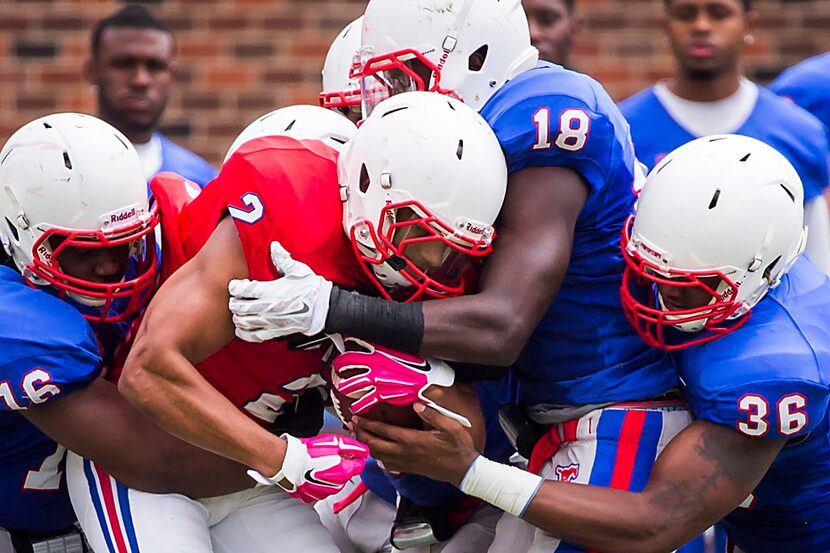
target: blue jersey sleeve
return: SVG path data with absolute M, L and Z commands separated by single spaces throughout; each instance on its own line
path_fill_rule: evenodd
M 695 417 L 731 427 L 748 436 L 773 439 L 789 439 L 806 435 L 822 421 L 827 412 L 829 395 L 827 388 L 817 383 L 796 379 L 751 382 L 719 391 L 713 396 L 693 407 Z
M 592 191 L 601 190 L 608 181 L 607 172 L 613 165 L 613 146 L 616 139 L 614 126 L 607 115 L 594 109 L 583 100 L 563 95 L 541 95 L 520 100 L 505 111 L 489 116 L 481 111 L 494 130 L 504 151 L 510 173 L 530 167 L 554 166 L 571 168 L 579 173 L 588 183 Z
M 66 396 L 82 388 L 100 375 L 101 361 L 97 351 L 97 347 L 94 342 L 81 344 L 76 348 L 48 351 L 39 354 L 17 358 L 6 363 L 0 369 L 0 410 L 18 410 L 27 409 L 54 399 Z

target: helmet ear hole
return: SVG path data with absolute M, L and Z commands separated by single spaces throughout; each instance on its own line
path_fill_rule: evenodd
M 17 229 L 13 223 L 7 218 L 5 218 L 6 223 L 11 235 L 15 242 L 19 242 L 19 234 Z
M 772 274 L 773 270 L 778 263 L 781 259 L 781 256 L 779 256 L 771 262 L 765 269 L 763 274 L 763 278 L 771 285 L 775 282 L 772 278 Z
M 362 164 L 360 173 L 359 188 L 362 193 L 366 193 L 368 189 L 370 184 L 370 180 L 367 169 L 365 164 Z
M 468 69 L 473 72 L 479 72 L 483 67 L 485 63 L 489 49 L 489 46 L 486 44 L 480 47 L 468 57 Z

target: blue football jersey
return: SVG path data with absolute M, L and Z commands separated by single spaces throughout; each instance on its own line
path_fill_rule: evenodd
M 793 165 L 803 182 L 805 203 L 820 195 L 829 182 L 827 157 L 830 146 L 828 131 L 816 118 L 797 106 L 762 87 L 758 87 L 759 93 L 756 105 L 745 122 L 735 133 L 755 138 L 768 144 L 783 154 Z M 654 87 L 650 87 L 620 103 L 620 109 L 629 122 L 638 159 L 648 167 L 649 171 L 666 155 L 678 147 L 697 138 L 677 122 L 667 111 L 654 92 Z
M 770 90 L 793 101 L 799 106 L 816 116 L 830 130 L 830 52 L 822 54 L 808 59 L 797 65 L 786 70 L 769 85 Z
M 546 404 L 574 405 L 651 398 L 676 386 L 676 374 L 668 356 L 645 345 L 626 320 L 621 307 L 619 291 L 623 264 L 619 244 L 621 230 L 635 200 L 632 190 L 638 170 L 626 121 L 600 84 L 586 76 L 543 61 L 537 67 L 520 75 L 503 86 L 485 105 L 480 112 L 494 130 L 504 150 L 511 174 L 529 167 L 555 166 L 572 168 L 581 175 L 590 188 L 589 196 L 577 220 L 571 257 L 566 275 L 557 295 L 524 349 L 516 366 L 516 374 L 522 386 L 522 401 L 527 405 Z
M 76 391 L 98 376 L 101 361 L 97 341 L 90 327 L 78 312 L 69 305 L 43 292 L 29 288 L 18 273 L 7 267 L 0 268 L 0 362 L 0 454 L 0 526 L 39 533 L 53 532 L 69 527 L 75 520 L 62 473 L 64 450 L 25 419 L 18 411 L 64 397 Z
M 158 172 L 174 172 L 195 183 L 203 187 L 210 181 L 217 176 L 217 171 L 206 161 L 196 154 L 174 143 L 160 133 L 155 134 L 160 139 L 162 147 L 162 165 Z
M 748 320 L 742 327 L 711 342 L 679 351 L 676 358 L 686 397 L 695 418 L 722 424 L 753 437 L 784 440 L 788 442 L 745 504 L 727 516 L 723 523 L 732 541 L 743 550 L 754 553 L 804 553 L 830 550 L 830 435 L 827 415 L 830 391 L 830 282 L 806 257 L 798 261 L 777 287 L 754 308 Z

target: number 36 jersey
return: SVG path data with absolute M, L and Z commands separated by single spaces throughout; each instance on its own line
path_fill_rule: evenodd
M 755 553 L 776 552 L 800 553 L 830 551 L 830 437 L 827 414 L 830 391 L 830 281 L 803 256 L 783 279 L 781 284 L 756 305 L 742 327 L 711 342 L 681 350 L 675 354 L 684 387 L 684 393 L 695 418 L 725 425 L 751 437 L 788 441 L 762 480 L 744 504 L 725 518 L 724 523 L 731 540 L 742 550 Z
M 47 533 L 67 529 L 75 519 L 62 476 L 62 462 L 64 450 L 30 423 L 19 411 L 62 398 L 82 388 L 97 377 L 102 367 L 98 344 L 90 326 L 72 306 L 42 291 L 30 288 L 14 270 L 0 265 L 0 408 L 0 526 L 38 533 Z
M 623 263 L 619 246 L 621 229 L 634 204 L 634 181 L 644 177 L 634 154 L 628 125 L 601 85 L 589 77 L 543 61 L 534 68 L 511 80 L 492 96 L 480 112 L 494 130 L 505 153 L 510 174 L 532 167 L 563 167 L 573 169 L 583 178 L 590 191 L 576 223 L 569 266 L 557 295 L 527 344 L 517 363 L 517 375 L 522 385 L 522 401 L 528 405 L 545 404 L 573 405 L 643 399 L 659 396 L 677 385 L 676 373 L 667 355 L 647 347 L 636 334 L 625 318 L 621 307 L 619 293 Z

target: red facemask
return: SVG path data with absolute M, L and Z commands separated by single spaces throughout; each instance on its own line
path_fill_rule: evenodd
M 124 227 L 108 230 L 80 231 L 52 228 L 43 233 L 33 246 L 33 261 L 25 267 L 35 276 L 47 282 L 60 292 L 59 297 L 65 299 L 69 293 L 94 300 L 96 304 L 101 303 L 99 315 L 83 315 L 88 321 L 100 323 L 113 323 L 125 320 L 145 306 L 151 297 L 156 284 L 157 261 L 155 237 L 154 231 L 160 220 L 158 209 L 153 204 L 147 217 Z M 71 276 L 61 269 L 58 262 L 63 251 L 67 248 L 109 248 L 129 244 L 136 274 L 133 278 L 113 283 L 99 283 Z M 48 255 L 41 256 L 39 252 L 48 252 L 47 244 L 51 237 L 58 237 L 62 239 L 59 245 Z M 119 304 L 117 313 L 110 313 L 114 303 L 120 300 L 127 300 L 124 309 Z
M 491 252 L 494 233 L 475 240 L 463 237 L 415 200 L 385 206 L 381 213 L 377 226 L 366 220 L 353 226 L 350 232 L 351 241 L 355 252 L 369 278 L 373 281 L 384 298 L 407 302 L 429 298 L 443 298 L 461 295 L 465 292 L 465 273 L 477 260 Z M 372 267 L 383 267 L 393 274 L 399 288 L 390 292 L 388 280 L 380 278 Z M 417 252 L 428 247 L 433 253 L 431 267 L 424 268 L 424 257 Z M 398 215 L 404 208 L 415 216 L 400 221 Z M 367 252 L 357 235 L 364 241 L 369 240 L 373 245 L 374 252 Z
M 626 317 L 642 339 L 650 346 L 669 351 L 682 349 L 711 341 L 737 329 L 747 321 L 749 313 L 734 320 L 729 320 L 743 304 L 733 299 L 739 287 L 720 271 L 697 272 L 668 269 L 643 258 L 635 248 L 629 250 L 630 234 L 634 219 L 633 215 L 628 219 L 622 233 L 621 247 L 626 266 L 622 276 L 621 301 Z M 705 306 L 688 309 L 670 310 L 662 307 L 658 300 L 657 285 L 687 288 L 696 288 L 704 291 L 715 300 Z M 705 321 L 702 336 L 676 343 L 669 341 L 669 329 L 681 324 Z M 717 277 L 727 284 L 726 289 L 729 295 L 724 297 L 702 280 Z

